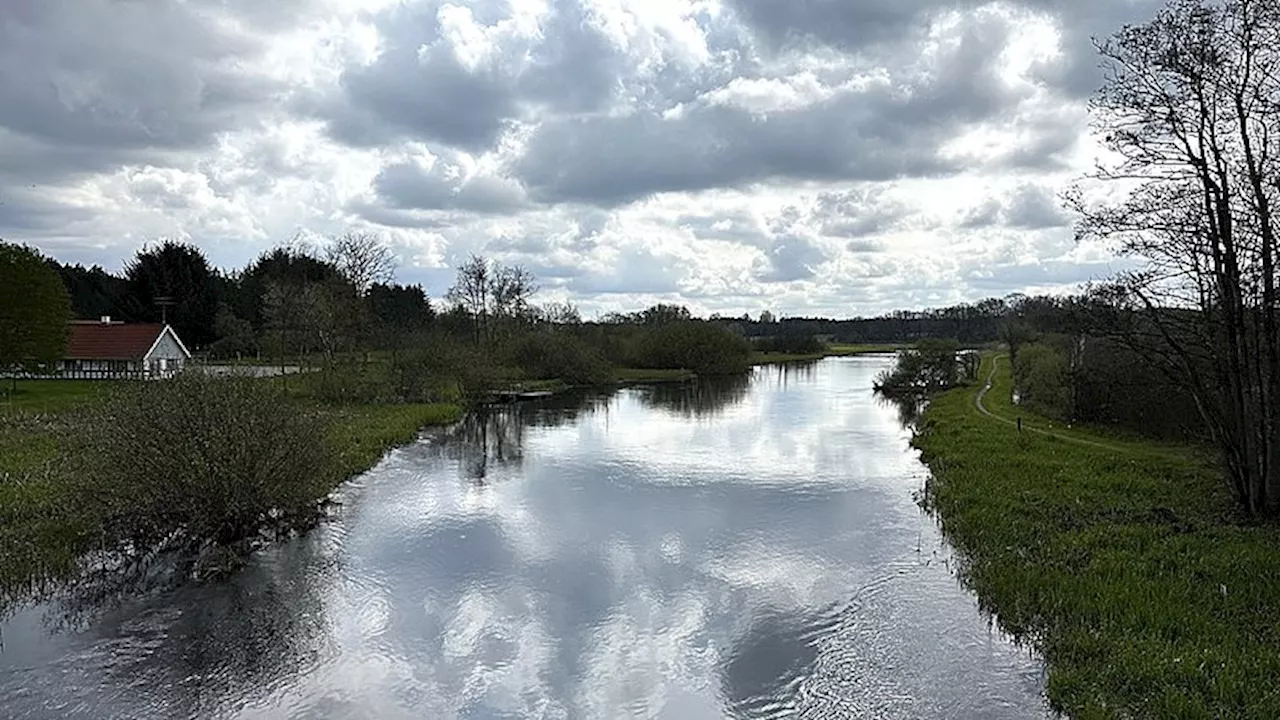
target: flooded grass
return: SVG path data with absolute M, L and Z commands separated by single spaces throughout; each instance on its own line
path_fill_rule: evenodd
M 962 577 L 1006 629 L 1037 647 L 1049 663 L 1048 695 L 1052 705 L 1074 717 L 1280 718 L 1280 527 L 1250 523 L 1237 516 L 1225 485 L 1204 458 L 1189 449 L 1110 438 L 1106 447 L 1022 431 L 976 412 L 974 386 L 942 395 L 926 410 L 916 442 L 933 473 L 927 501 L 940 519 L 944 532 L 968 559 Z M 987 398 L 993 413 L 1011 416 L 1007 364 Z M 1093 441 L 1105 436 L 1058 427 L 1054 432 Z M 1019 412 L 1030 426 L 1049 427 L 1048 421 Z M 986 377 L 992 365 L 988 356 L 979 377 Z

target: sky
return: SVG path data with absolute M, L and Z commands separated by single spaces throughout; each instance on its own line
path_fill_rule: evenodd
M 0 238 L 28 244 L 62 261 L 119 269 L 140 247 L 165 237 L 194 242 L 220 268 L 236 268 L 291 238 L 365 230 L 383 235 L 398 257 L 397 279 L 443 296 L 459 263 L 474 253 L 531 269 L 545 299 L 574 301 L 587 315 L 677 301 L 700 313 L 859 316 L 957 303 L 1013 293 L 1063 292 L 1122 266 L 1105 247 L 1076 242 L 1058 194 L 1096 163 L 1101 152 L 1090 132 L 1088 98 L 1102 81 L 1092 40 L 1152 16 L 1152 0 L 120 0 L 3 0 L 0 4 Z

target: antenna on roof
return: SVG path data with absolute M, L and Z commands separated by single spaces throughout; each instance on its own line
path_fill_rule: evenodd
M 169 307 L 176 305 L 174 298 L 170 296 L 159 296 L 154 299 L 154 303 L 161 309 L 162 315 L 162 324 L 168 325 L 167 318 L 167 312 Z

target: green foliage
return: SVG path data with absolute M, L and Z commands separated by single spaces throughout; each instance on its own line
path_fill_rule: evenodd
M 604 385 L 611 381 L 610 367 L 598 349 L 589 346 L 576 336 L 566 331 L 550 329 L 543 329 L 530 332 L 515 341 L 512 353 L 514 364 L 530 377 L 541 379 L 558 379 L 570 385 Z
M 875 380 L 875 390 L 886 395 L 921 395 L 946 390 L 972 378 L 969 364 L 961 360 L 958 343 L 953 340 L 926 339 L 919 342 L 915 347 L 898 351 L 897 361 L 893 369 L 882 372 Z
M 147 549 L 169 540 L 176 531 L 188 545 L 226 545 L 249 539 L 274 517 L 305 517 L 328 490 L 331 467 L 324 420 L 291 399 L 273 383 L 244 377 L 213 378 L 186 372 L 170 381 L 120 384 L 103 406 L 90 413 L 83 429 L 86 435 L 83 467 L 76 468 L 80 506 L 101 521 L 102 537 L 110 547 Z
M 1280 528 L 1240 521 L 1213 467 L 1182 450 L 1070 431 L 1054 431 L 1098 444 L 1088 445 L 1023 431 L 978 414 L 974 408 L 975 388 L 940 395 L 926 409 L 922 434 L 915 441 L 933 472 L 926 497 L 948 537 L 963 555 L 962 577 L 1004 629 L 1035 645 L 1047 660 L 1049 702 L 1070 716 L 1084 718 L 1280 718 L 1280 694 L 1272 692 L 1280 666 Z M 986 401 L 994 411 L 1010 416 L 1011 378 L 1004 364 Z
M 58 275 L 36 251 L 23 246 L 0 242 L 0 370 L 36 366 L 53 362 L 63 357 L 69 333 L 70 305 L 68 294 Z
M 214 329 L 218 306 L 216 274 L 199 248 L 187 243 L 166 241 L 158 245 L 140 250 L 126 268 L 126 294 L 122 304 L 129 319 L 136 322 L 159 322 L 166 317 L 179 336 L 190 347 L 202 347 L 217 340 Z M 166 310 L 161 305 L 166 303 L 172 303 Z
M 1023 345 L 1013 372 L 1021 404 L 1035 412 L 1060 420 L 1071 420 L 1074 415 L 1072 396 L 1072 375 L 1066 353 L 1044 342 Z
M 631 365 L 641 368 L 670 369 L 686 369 L 701 375 L 723 375 L 743 372 L 750 366 L 751 348 L 747 340 L 717 323 L 705 321 L 677 321 L 646 326 L 634 341 Z

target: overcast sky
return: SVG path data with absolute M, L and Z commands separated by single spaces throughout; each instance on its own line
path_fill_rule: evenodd
M 700 312 L 862 315 L 1026 292 L 1059 291 L 1118 267 L 1103 248 L 1076 244 L 1056 194 L 1099 154 L 1088 134 L 1087 99 L 1100 80 L 1091 40 L 1154 13 L 1150 0 L 333 0 L 3 0 L 0 4 L 0 235 L 64 260 L 117 269 L 142 243 L 162 237 L 190 239 L 220 267 L 237 267 L 299 232 L 370 230 L 385 234 L 401 260 L 397 278 L 443 294 L 459 261 L 475 251 L 534 270 L 548 299 L 573 299 L 589 314 L 678 300 Z

